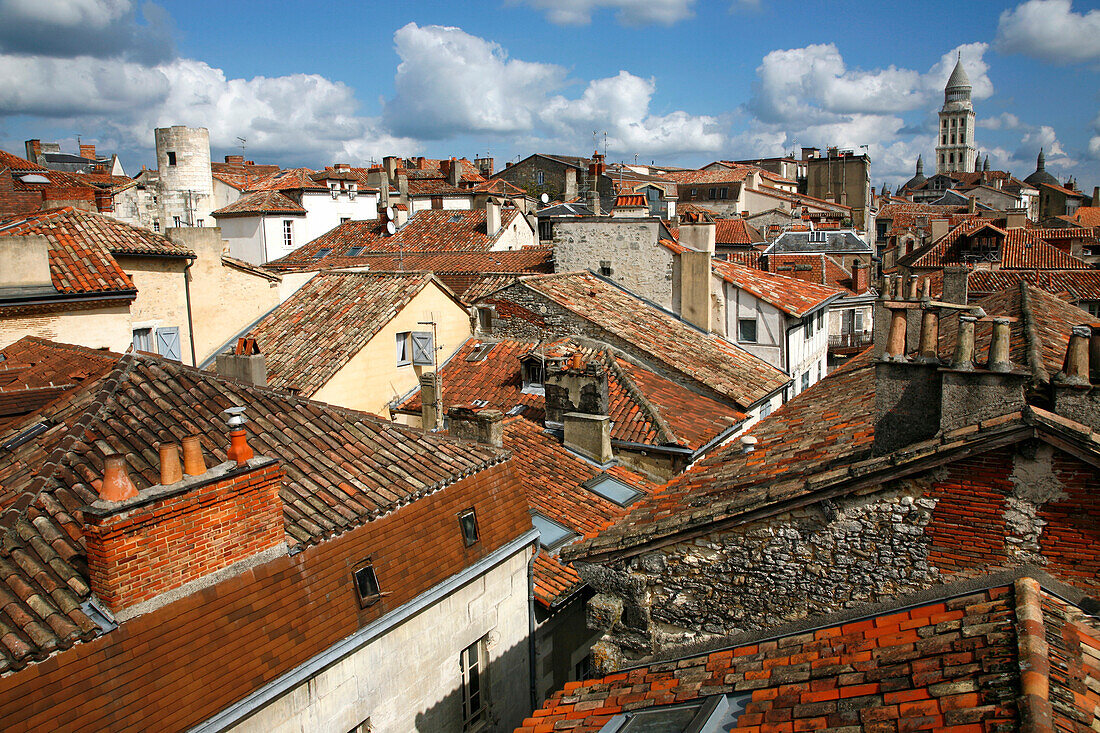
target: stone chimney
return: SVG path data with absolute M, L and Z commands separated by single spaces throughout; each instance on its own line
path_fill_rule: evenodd
M 101 492 L 107 481 L 102 481 L 100 498 L 82 511 L 85 519 L 83 531 L 92 590 L 120 620 L 137 616 L 285 552 L 283 510 L 279 493 L 285 474 L 274 460 L 260 457 L 242 462 L 228 461 L 195 475 L 180 475 L 177 455 L 162 450 L 161 455 L 170 462 L 161 475 L 174 483 L 155 485 L 121 495 Z M 116 473 L 120 456 L 110 458 Z
M 930 242 L 936 242 L 948 233 L 950 229 L 950 220 L 945 218 L 933 218 L 931 221 L 931 229 Z
M 396 176 L 399 165 L 399 159 L 395 156 L 385 156 L 383 159 L 382 168 L 386 174 L 387 178 L 392 181 Z
M 713 311 L 711 307 L 711 252 L 695 250 L 682 252 L 676 255 L 679 264 L 680 308 L 680 316 L 690 323 L 707 332 L 712 331 L 713 319 Z
M 964 305 L 968 304 L 968 281 L 970 270 L 964 266 L 948 266 L 943 268 L 942 279 L 942 290 L 941 301 Z
M 49 261 L 49 243 L 46 237 L 41 235 L 0 236 L 0 294 L 20 295 L 29 294 L 51 294 L 56 292 L 52 282 Z
M 1006 228 L 1021 228 L 1025 227 L 1027 218 L 1026 215 L 1027 211 L 1025 207 L 1006 210 Z
M 1095 431 L 1100 431 L 1100 326 L 1090 325 L 1080 325 L 1073 328 L 1067 348 L 1062 369 L 1052 380 L 1055 413 L 1088 426 Z
M 852 290 L 857 294 L 862 294 L 868 291 L 869 285 L 869 269 L 867 265 L 859 261 L 855 261 L 852 266 Z
M 967 213 L 976 213 L 977 209 L 977 200 L 976 196 L 968 196 L 967 199 Z
M 419 377 L 421 392 L 421 428 L 426 431 L 433 431 L 442 427 L 443 419 L 443 405 L 440 380 L 438 374 L 434 372 L 424 372 Z
M 610 439 L 610 416 L 571 412 L 565 414 L 563 424 L 564 431 L 563 446 L 583 455 L 600 464 L 607 464 L 614 459 Z
M 43 163 L 42 156 L 42 145 L 40 139 L 33 139 L 25 141 L 25 147 L 26 159 L 32 162 L 40 165 Z
M 488 197 L 486 200 L 486 232 L 489 237 L 495 237 L 500 230 L 501 226 L 501 204 L 500 200 L 494 197 Z
M 599 193 L 593 181 L 593 186 L 589 189 L 588 194 L 587 206 L 594 216 L 600 216 L 602 212 Z
M 716 250 L 716 224 L 710 220 L 701 218 L 693 221 L 686 219 L 682 220 L 679 226 L 679 243 L 700 252 L 705 252 L 713 258 Z
M 975 325 L 979 319 L 960 312 L 955 351 L 950 363 L 942 363 L 937 352 L 940 309 L 926 301 L 916 304 L 921 323 L 917 353 L 911 356 L 904 345 L 908 340 L 905 333 L 909 322 L 906 311 L 915 306 L 892 301 L 890 327 L 884 354 L 875 366 L 875 431 L 873 453 L 883 455 L 942 433 L 1022 410 L 1026 406 L 1025 387 L 1031 376 L 1025 371 L 1016 369 L 1009 359 L 1010 319 L 999 317 L 983 318 L 980 322 L 991 324 L 989 356 L 984 365 L 975 364 Z
M 565 173 L 563 197 L 565 201 L 569 201 L 575 199 L 578 195 L 577 169 L 571 167 L 565 167 Z
M 445 171 L 447 183 L 451 186 L 458 187 L 461 181 L 462 164 L 453 157 L 448 161 L 442 161 L 447 164 Z
M 496 447 L 503 447 L 503 413 L 496 409 L 479 408 L 469 405 L 457 405 L 447 409 L 448 427 L 448 433 L 454 437 L 465 438 Z
M 242 382 L 259 386 L 267 386 L 266 356 L 261 351 L 255 339 L 250 337 L 241 337 L 231 352 L 218 354 L 216 358 L 216 370 L 219 375 Z
M 564 421 L 564 414 L 572 412 L 605 415 L 609 412 L 609 379 L 606 366 L 597 358 L 585 360 L 580 352 L 574 352 L 568 359 L 547 359 L 543 379 L 545 395 L 545 419 L 548 425 L 561 425 Z
M 90 160 L 96 160 L 96 146 L 93 144 L 79 144 L 79 153 L 80 157 Z

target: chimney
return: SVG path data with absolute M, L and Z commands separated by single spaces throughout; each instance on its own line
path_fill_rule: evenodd
M 398 192 L 398 199 L 401 203 L 408 204 L 409 202 L 408 189 L 408 176 L 405 171 L 401 171 L 398 175 L 396 181 Z
M 1060 415 L 1085 425 L 1095 431 L 1100 431 L 1100 326 L 1080 325 L 1073 328 L 1067 347 L 1062 370 L 1052 380 L 1054 399 L 1054 411 Z
M 501 229 L 501 204 L 500 200 L 494 197 L 488 197 L 486 200 L 486 229 L 488 237 L 495 237 Z
M 942 288 L 941 301 L 963 305 L 968 304 L 968 288 L 969 268 L 962 266 L 945 266 L 942 272 Z
M 22 295 L 45 294 L 52 294 L 56 292 L 52 282 L 49 261 L 49 243 L 44 235 L 0 236 L 0 294 Z
M 224 162 L 228 164 L 237 164 L 244 165 L 244 155 L 224 155 Z
M 219 375 L 242 382 L 259 386 L 267 386 L 266 356 L 260 352 L 256 339 L 249 337 L 240 337 L 232 352 L 219 354 L 216 358 L 216 370 Z
M 586 413 L 570 412 L 563 415 L 564 434 L 563 443 L 565 447 L 583 455 L 600 464 L 607 464 L 614 459 L 610 439 L 610 421 L 607 415 L 597 415 Z
M 859 261 L 855 261 L 852 266 L 852 289 L 857 294 L 863 294 L 869 289 L 869 269 L 867 265 Z
M 398 158 L 395 156 L 385 156 L 383 159 L 382 167 L 386 175 L 388 180 L 392 180 L 396 177 L 398 166 Z
M 458 187 L 461 180 L 461 173 L 462 167 L 460 162 L 459 162 L 452 156 L 449 161 L 449 166 L 445 172 L 448 184 L 454 187 Z
M 700 252 L 707 252 L 712 258 L 716 250 L 716 224 L 709 220 L 702 219 L 695 221 L 681 221 L 679 228 L 679 243 Z
M 421 392 L 421 426 L 424 431 L 434 431 L 442 427 L 443 419 L 443 404 L 440 380 L 436 372 L 424 372 L 419 377 Z
M 350 172 L 350 163 L 342 162 L 335 162 L 333 166 L 334 171 L 339 172 Z
M 486 178 L 490 178 L 494 172 L 494 159 L 491 157 L 486 157 L 484 158 L 475 158 L 474 163 L 481 175 Z
M 969 196 L 967 199 L 967 213 L 976 213 L 977 209 L 977 198 L 974 196 Z
M 545 420 L 548 425 L 563 425 L 565 413 L 584 413 L 594 415 L 607 415 L 610 409 L 609 380 L 606 366 L 597 357 L 585 361 L 580 352 L 574 352 L 568 360 L 551 358 L 546 360 L 543 381 L 545 396 Z M 527 359 L 539 359 L 534 354 Z
M 594 216 L 600 216 L 602 213 L 599 193 L 594 184 L 593 186 L 588 192 L 588 197 L 587 206 Z
M 1022 228 L 1026 226 L 1026 208 L 1014 208 L 1006 211 L 1006 228 Z
M 25 141 L 25 145 L 26 159 L 34 163 L 41 165 L 42 146 L 40 139 L 32 139 Z
M 83 510 L 85 521 L 83 532 L 92 589 L 120 621 L 145 613 L 197 590 L 250 565 L 285 553 L 283 511 L 279 493 L 285 474 L 273 459 L 256 458 L 240 464 L 229 460 L 197 475 L 180 475 L 169 445 L 161 453 L 170 465 L 161 465 L 161 476 L 172 483 L 152 485 L 119 498 L 103 496 Z M 125 467 L 123 456 L 109 456 L 108 474 L 121 462 Z
M 570 201 L 578 197 L 577 169 L 570 167 L 566 167 L 565 173 L 563 197 L 565 201 Z
M 394 205 L 395 219 L 395 226 L 399 229 L 407 224 L 409 213 L 407 205 L 401 203 Z
M 447 409 L 448 427 L 448 434 L 455 437 L 470 439 L 478 442 L 496 447 L 503 447 L 503 413 L 496 409 L 481 409 L 468 405 L 458 405 Z
M 950 224 L 949 219 L 943 218 L 935 218 L 931 220 L 931 235 L 930 242 L 936 242 L 948 233 L 950 229 Z
M 90 160 L 96 160 L 96 148 L 94 144 L 79 144 L 79 153 L 80 157 Z
M 704 251 L 686 251 L 676 255 L 679 265 L 680 285 L 680 316 L 690 323 L 707 332 L 711 331 L 713 323 L 713 312 L 711 306 L 711 253 Z

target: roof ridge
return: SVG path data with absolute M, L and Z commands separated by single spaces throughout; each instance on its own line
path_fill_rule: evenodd
M 1022 278 L 1019 282 L 1020 298 L 1020 310 L 1024 326 L 1023 330 L 1026 343 L 1026 354 L 1028 363 L 1033 379 L 1033 384 L 1046 382 L 1050 382 L 1050 376 L 1045 368 L 1040 351 L 1041 347 L 1041 340 L 1039 336 L 1030 303 L 1029 287 L 1026 281 Z
M 647 413 L 657 429 L 659 439 L 664 443 L 680 444 L 680 440 L 655 405 L 649 401 L 642 391 L 618 363 L 616 358 L 608 351 L 601 349 L 600 352 L 604 362 L 613 373 L 623 386 L 629 396 Z

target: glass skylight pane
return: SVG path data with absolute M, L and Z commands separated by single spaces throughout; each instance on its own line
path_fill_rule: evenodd
M 623 506 L 627 505 L 636 500 L 641 493 L 618 480 L 608 476 L 603 476 L 594 483 L 588 486 L 589 489 L 603 497 Z
M 546 549 L 552 549 L 564 543 L 577 534 L 563 526 L 539 514 L 532 515 L 532 522 L 535 528 L 539 530 L 540 534 L 540 542 Z

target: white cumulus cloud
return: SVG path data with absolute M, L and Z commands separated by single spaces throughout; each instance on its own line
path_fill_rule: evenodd
M 638 26 L 653 24 L 669 25 L 693 16 L 692 7 L 696 0 L 520 0 L 526 4 L 545 13 L 550 22 L 560 25 L 583 25 L 591 22 L 593 13 L 603 9 L 613 10 L 617 21 L 625 25 Z
M 995 44 L 998 51 L 1005 53 L 1018 53 L 1056 64 L 1070 64 L 1100 59 L 1100 9 L 1093 9 L 1084 14 L 1072 12 L 1071 0 L 1030 0 L 1002 13 L 999 20 Z
M 0 51 L 62 57 L 93 56 L 101 58 L 116 57 L 134 58 L 147 62 L 163 61 L 172 57 L 174 52 L 170 31 L 170 19 L 165 11 L 152 3 L 145 3 L 140 14 L 132 0 L 0 0 Z

